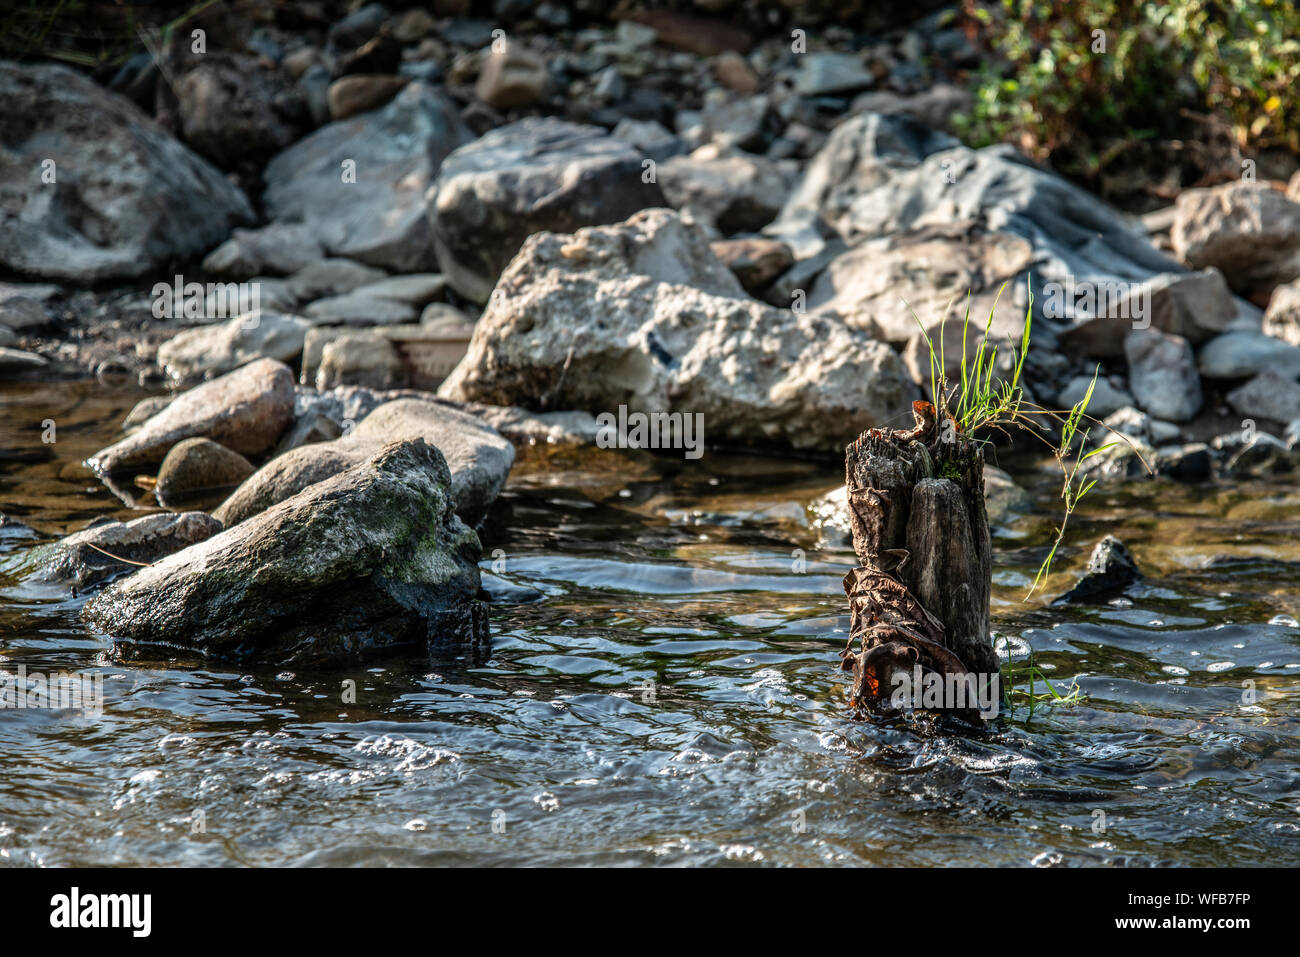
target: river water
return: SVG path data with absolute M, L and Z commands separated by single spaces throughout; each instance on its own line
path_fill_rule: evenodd
M 1075 519 L 1047 594 L 1067 588 L 1095 540 L 1111 532 L 1130 545 L 1148 576 L 1125 600 L 1064 610 L 1021 600 L 1056 518 L 1051 472 L 1012 469 L 1034 494 L 1036 511 L 994 524 L 994 631 L 1013 662 L 1033 659 L 1058 690 L 1077 686 L 1082 696 L 1065 703 L 1014 695 L 1014 710 L 983 737 L 933 736 L 905 726 L 852 720 L 837 657 L 849 623 L 840 578 L 854 562 L 848 548 L 823 547 L 804 505 L 842 481 L 837 464 L 709 452 L 696 462 L 622 451 L 526 451 L 483 533 L 485 578 L 495 595 L 492 654 L 484 661 L 416 654 L 338 673 L 243 671 L 194 659 L 119 665 L 78 621 L 79 599 L 0 578 L 0 670 L 103 675 L 103 713 L 0 709 L 0 862 L 23 865 L 280 865 L 473 864 L 1286 865 L 1300 860 L 1300 490 L 1288 485 L 1181 486 L 1157 482 L 1092 493 Z M 52 537 L 101 516 L 132 517 L 78 462 L 114 439 L 119 421 L 143 392 L 88 383 L 0 386 L 0 510 Z M 0 564 L 28 544 L 0 530 Z M 43 421 L 56 423 L 55 442 L 42 443 Z

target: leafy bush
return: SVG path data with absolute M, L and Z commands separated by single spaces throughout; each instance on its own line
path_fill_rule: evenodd
M 972 111 L 958 120 L 960 133 L 975 146 L 1004 140 L 1074 176 L 1093 176 L 1135 140 L 1191 138 L 1203 133 L 1206 118 L 1229 127 L 1238 150 L 1254 152 L 1279 146 L 1300 153 L 1300 99 L 1289 93 L 1300 78 L 1300 11 L 1291 0 L 1008 0 L 985 5 L 967 0 L 963 15 L 998 58 L 976 76 Z

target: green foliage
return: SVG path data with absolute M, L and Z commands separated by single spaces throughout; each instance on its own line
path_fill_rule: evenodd
M 1013 712 L 1018 703 L 1027 704 L 1029 711 L 1026 720 L 1031 720 L 1039 702 L 1050 702 L 1057 705 L 1068 706 L 1081 702 L 1085 697 L 1075 680 L 1067 687 L 1057 688 L 1038 665 L 1032 649 L 1026 660 L 1021 662 L 1008 661 L 1003 667 L 1001 677 L 1004 702 L 1008 714 Z
M 945 372 L 944 337 L 937 347 L 918 317 L 913 314 L 928 347 L 932 402 L 939 414 L 955 422 L 959 431 L 976 441 L 987 442 L 979 433 L 1016 427 L 1044 444 L 1053 453 L 1062 474 L 1063 515 L 1049 551 L 1025 597 L 1029 598 L 1047 577 L 1072 513 L 1097 482 L 1080 469 L 1085 461 L 1117 444 L 1089 447 L 1091 428 L 1082 428 L 1085 421 L 1100 425 L 1099 421 L 1086 414 L 1096 384 L 1099 366 L 1083 398 L 1068 410 L 1050 410 L 1027 401 L 1020 383 L 1031 335 L 1033 297 L 1031 289 L 1019 348 L 1014 348 L 1011 377 L 994 380 L 998 345 L 990 346 L 990 331 L 996 307 L 1006 286 L 1005 282 L 998 292 L 979 341 L 971 357 L 967 345 L 971 321 L 969 294 L 963 324 L 960 381 L 949 384 Z M 1131 440 L 1119 433 L 1113 433 L 1131 445 Z
M 1009 140 L 1040 160 L 1051 158 L 1067 173 L 1094 174 L 1131 141 L 1153 137 L 1174 138 L 1195 133 L 1198 117 L 1208 114 L 1224 120 L 1241 150 L 1282 146 L 1300 152 L 1300 99 L 1290 94 L 1300 76 L 1300 11 L 1291 0 L 1011 0 L 981 5 L 968 0 L 965 11 L 1002 63 L 985 67 L 976 77 L 972 110 L 958 120 L 959 132 L 974 145 Z

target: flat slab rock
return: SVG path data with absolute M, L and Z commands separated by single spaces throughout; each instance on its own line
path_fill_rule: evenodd
M 283 666 L 326 667 L 352 662 L 390 649 L 413 645 L 473 646 L 487 641 L 486 607 L 478 600 L 481 547 L 478 536 L 455 515 L 448 467 L 438 450 L 419 439 L 395 444 L 237 526 L 172 555 L 108 587 L 82 608 L 87 625 L 113 639 L 113 654 L 120 658 L 165 657 L 181 651 L 219 660 Z

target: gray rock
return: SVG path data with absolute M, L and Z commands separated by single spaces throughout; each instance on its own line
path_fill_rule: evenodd
M 1300 346 L 1300 279 L 1279 286 L 1274 290 L 1264 315 L 1262 331 L 1267 335 L 1277 338 L 1294 346 Z
M 1198 355 L 1199 372 L 1206 378 L 1220 380 L 1245 379 L 1266 371 L 1272 371 L 1284 377 L 1294 379 L 1300 377 L 1300 347 L 1258 332 L 1244 331 L 1230 331 L 1215 338 L 1203 346 Z
M 1176 202 L 1176 218 L 1170 236 L 1176 253 L 1194 267 L 1216 266 L 1234 288 L 1240 290 L 1265 289 L 1300 278 L 1300 204 L 1291 201 L 1282 192 L 1262 183 L 1234 182 L 1210 188 L 1183 190 Z
M 152 563 L 221 532 L 222 524 L 203 512 L 191 511 L 180 513 L 157 513 L 127 522 L 107 521 L 92 526 L 49 545 L 36 548 L 28 559 L 36 568 L 33 580 L 70 585 L 77 589 L 83 589 L 133 571 L 141 565 Z
M 251 222 L 255 216 L 245 196 L 214 167 L 170 136 L 129 101 L 106 90 L 69 68 L 51 64 L 20 64 L 0 60 L 0 140 L 7 148 L 0 156 L 0 267 L 22 274 L 88 283 L 140 277 L 172 261 L 194 258 L 226 237 L 233 226 Z M 54 184 L 41 181 L 50 168 L 47 161 L 53 161 Z
M 31 352 L 12 348 L 0 347 L 0 373 L 20 373 L 48 367 L 48 361 L 39 355 Z
M 296 416 L 293 423 L 276 446 L 272 457 L 283 455 L 288 452 L 307 445 L 334 440 L 342 435 L 341 422 L 327 415 L 320 413 L 312 412 Z
M 1148 327 L 1181 336 L 1196 346 L 1224 330 L 1238 317 L 1237 303 L 1218 269 L 1210 268 L 1192 273 L 1164 273 L 1145 282 L 1115 287 L 1116 296 L 1099 293 L 1095 314 L 1088 315 L 1077 310 L 1075 324 L 1061 333 L 1061 343 L 1071 351 L 1099 358 L 1122 356 L 1124 335 L 1131 330 Z
M 799 57 L 799 69 L 796 79 L 796 90 L 804 96 L 820 96 L 852 94 L 874 85 L 875 78 L 856 55 L 844 53 L 818 52 L 805 54 Z
M 645 157 L 651 159 L 657 164 L 661 164 L 671 157 L 688 152 L 688 147 L 685 141 L 674 134 L 661 124 L 652 120 L 638 120 L 626 117 L 618 122 L 610 134 L 615 138 L 627 142 Z
M 590 413 L 577 411 L 536 413 L 517 407 L 492 406 L 472 402 L 456 404 L 458 408 L 485 421 L 516 446 L 553 445 L 573 446 L 595 444 L 600 425 Z
M 1127 548 L 1118 538 L 1108 535 L 1098 542 L 1091 555 L 1087 570 L 1078 583 L 1066 593 L 1056 599 L 1053 604 L 1082 603 L 1094 603 L 1098 600 L 1118 594 L 1131 585 L 1141 580 L 1143 576 Z
M 1186 339 L 1150 329 L 1130 332 L 1123 343 L 1130 373 L 1130 385 L 1138 406 L 1155 417 L 1176 422 L 1188 421 L 1200 410 L 1203 400 L 1194 354 Z
M 1134 399 L 1128 393 L 1114 387 L 1105 376 L 1098 376 L 1086 412 L 1094 418 L 1103 419 L 1120 410 L 1132 405 Z M 1061 408 L 1071 408 L 1084 398 L 1093 380 L 1091 376 L 1077 376 L 1071 380 L 1057 396 L 1057 405 Z
M 579 227 L 617 222 L 643 207 L 664 205 L 660 187 L 644 180 L 641 154 L 597 127 L 582 126 L 550 118 L 529 118 L 494 130 L 449 156 L 426 200 L 439 265 L 457 293 L 476 302 L 485 302 L 499 275 L 528 237 L 540 231 L 571 232 Z
M 15 295 L 0 302 L 0 323 L 13 331 L 23 331 L 45 325 L 51 321 L 51 317 L 45 306 L 38 300 Z
M 288 281 L 291 292 L 301 300 L 308 301 L 345 294 L 365 285 L 383 280 L 386 276 L 383 271 L 348 259 L 330 258 L 309 264 L 293 274 Z
M 1044 318 L 1048 284 L 1141 283 L 1165 272 L 1181 272 L 1180 265 L 1152 248 L 1145 235 L 1094 197 L 1056 175 L 1035 167 L 1008 145 L 971 150 L 904 117 L 866 114 L 842 122 L 807 168 L 775 223 L 764 232 L 781 237 L 820 217 L 852 245 L 877 238 L 893 242 L 904 232 L 946 231 L 953 248 L 963 242 L 962 235 L 1013 234 L 1028 244 L 1032 252 L 1036 330 Z M 997 280 L 970 287 L 976 293 L 997 288 Z
M 836 321 L 774 308 L 745 298 L 734 276 L 716 259 L 701 232 L 668 210 L 646 210 L 615 226 L 586 229 L 572 236 L 545 234 L 533 236 L 500 280 L 492 301 L 477 324 L 468 355 L 438 390 L 442 397 L 498 405 L 545 406 L 617 414 L 620 404 L 633 411 L 702 414 L 710 442 L 773 442 L 837 452 L 863 429 L 906 417 L 917 392 L 897 355 L 887 346 Z
M 1258 417 L 1281 422 L 1289 422 L 1300 417 L 1300 385 L 1293 379 L 1270 371 L 1262 373 L 1227 394 L 1228 404 L 1239 414 L 1248 418 Z
M 419 440 L 393 445 L 237 526 L 171 556 L 107 588 L 82 608 L 87 624 L 114 639 L 114 655 L 127 658 L 192 652 L 213 659 L 281 666 L 335 666 L 405 645 L 471 645 L 487 642 L 487 618 L 478 600 L 480 544 L 476 534 L 455 515 L 448 467 L 436 449 Z
M 694 218 L 715 228 L 722 235 L 755 232 L 769 223 L 779 211 L 781 199 L 789 189 L 789 182 L 776 164 L 762 157 L 728 151 L 711 143 L 686 156 L 673 157 L 659 166 L 658 179 L 668 206 L 690 214 Z
M 1113 433 L 1097 436 L 1100 451 L 1083 461 L 1080 466 L 1080 472 L 1090 478 L 1106 484 L 1152 477 L 1158 460 L 1156 449 L 1143 437 L 1130 435 L 1126 438 Z
M 99 476 L 123 469 L 160 463 L 172 446 L 185 438 L 205 436 L 243 455 L 256 455 L 272 447 L 292 419 L 294 398 L 293 375 L 287 366 L 273 359 L 259 359 L 219 378 L 205 383 L 178 396 L 164 409 L 143 423 L 138 430 L 88 459 L 85 464 Z
M 1138 438 L 1149 444 L 1164 445 L 1174 441 L 1180 436 L 1180 427 L 1174 424 L 1155 419 L 1134 407 L 1128 406 L 1103 417 L 1103 425 L 1108 429 Z M 1101 441 L 1110 441 L 1103 437 Z
M 704 135 L 718 144 L 746 150 L 760 150 L 770 131 L 769 122 L 772 115 L 771 100 L 767 95 L 761 94 L 704 110 L 701 119 Z
M 249 479 L 213 513 L 230 528 L 290 496 L 369 457 L 390 442 L 422 439 L 439 449 L 450 469 L 454 508 L 468 523 L 477 524 L 500 493 L 514 460 L 514 447 L 482 420 L 441 403 L 417 399 L 398 399 L 380 405 L 337 440 L 305 446 L 270 461 Z
M 351 291 L 356 295 L 388 300 L 419 308 L 439 298 L 444 294 L 447 284 L 444 277 L 437 273 L 423 273 L 390 277 L 360 286 Z
M 315 376 L 316 389 L 323 391 L 340 385 L 353 385 L 374 389 L 388 389 L 404 386 L 407 382 L 406 371 L 398 350 L 390 341 L 380 336 L 364 333 L 347 333 L 324 343 Z
M 909 116 L 930 129 L 952 132 L 949 128 L 954 114 L 967 112 L 971 105 L 971 93 L 964 88 L 944 83 L 937 83 L 931 87 L 913 94 L 899 94 L 892 91 L 874 91 L 861 94 L 854 99 L 851 108 L 852 113 L 872 113 Z
M 325 251 L 314 229 L 301 224 L 273 223 L 257 229 L 235 229 L 230 238 L 213 250 L 202 262 L 204 271 L 220 278 L 242 280 L 268 273 L 278 275 L 286 275 L 295 273 L 325 258 Z
M 159 503 L 168 509 L 191 499 L 209 496 L 236 487 L 256 471 L 246 458 L 207 438 L 196 437 L 183 440 L 172 447 L 163 460 L 158 472 L 155 494 Z
M 422 82 L 412 82 L 383 109 L 326 125 L 277 155 L 266 167 L 264 205 L 273 220 L 303 223 L 314 229 L 329 253 L 401 272 L 425 271 L 434 265 L 428 228 L 421 200 L 446 156 L 471 137 L 452 101 Z M 355 182 L 344 179 L 350 167 L 355 171 Z
M 17 337 L 16 333 L 9 327 L 4 325 L 0 325 L 0 347 L 9 347 L 16 341 Z
M 882 243 L 871 242 L 856 246 L 835 257 L 816 279 L 807 295 L 807 308 L 839 316 L 852 327 L 878 331 L 887 341 L 903 344 L 918 333 L 917 319 L 931 330 L 947 316 L 963 319 L 968 292 L 977 294 L 971 305 L 972 324 L 982 330 L 1000 285 L 1012 283 L 1000 299 L 992 334 L 999 342 L 1008 337 L 1018 345 L 1025 321 L 1024 286 L 1013 281 L 1033 263 L 1031 246 L 1020 237 L 1007 233 L 984 234 L 958 228 L 905 232 Z
M 222 375 L 259 358 L 270 358 L 289 363 L 302 353 L 304 338 L 312 325 L 303 318 L 263 310 L 258 314 L 237 317 L 220 324 L 200 327 L 182 332 L 158 347 L 156 361 L 170 379 L 177 382 L 186 382 L 196 378 Z
M 304 309 L 304 315 L 317 323 L 342 324 L 357 326 L 384 325 L 415 322 L 419 311 L 413 306 L 393 299 L 379 298 L 357 290 L 341 295 L 317 300 Z

